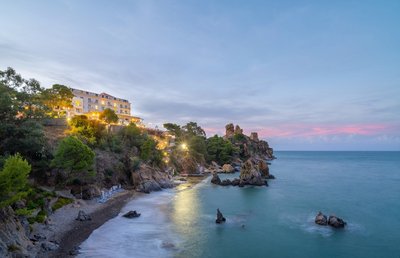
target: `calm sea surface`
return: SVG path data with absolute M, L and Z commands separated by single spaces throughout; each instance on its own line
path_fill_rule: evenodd
M 273 161 L 269 171 L 277 177 L 269 182 L 269 187 L 225 187 L 210 185 L 210 177 L 197 186 L 186 189 L 179 188 L 151 194 L 130 202 L 120 213 L 135 209 L 142 213 L 141 218 L 130 220 L 120 217 L 114 218 L 92 233 L 88 240 L 83 243 L 80 257 L 364 257 L 400 257 L 400 152 L 275 152 L 278 159 Z M 349 223 L 344 230 L 338 230 L 313 224 L 318 211 L 328 214 L 335 214 Z M 227 223 L 220 225 L 215 224 L 216 212 L 218 207 L 227 219 Z M 221 178 L 238 177 L 239 173 L 231 175 L 222 175 Z

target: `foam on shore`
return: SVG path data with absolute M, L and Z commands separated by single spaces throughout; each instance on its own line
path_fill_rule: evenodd
M 164 191 L 149 194 L 136 199 L 130 202 L 123 208 L 118 216 L 110 220 L 94 231 L 87 240 L 82 243 L 79 257 L 128 257 L 171 257 L 176 250 L 175 246 L 179 238 L 172 232 L 170 224 L 163 208 L 171 202 L 174 195 L 174 190 L 164 190 Z M 135 210 L 141 214 L 139 218 L 129 219 L 122 217 L 122 215 L 131 210 Z

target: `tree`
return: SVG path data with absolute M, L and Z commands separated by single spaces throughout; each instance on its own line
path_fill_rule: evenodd
M 204 162 L 208 155 L 207 154 L 207 148 L 205 138 L 201 136 L 193 136 L 189 141 L 189 152 L 192 157 L 197 161 L 200 162 Z
M 141 129 L 134 124 L 135 123 L 131 123 L 127 126 L 122 128 L 118 133 L 118 134 L 121 138 L 123 143 L 129 147 L 140 147 L 143 143 L 145 139 L 145 137 L 142 133 Z
M 17 112 L 17 119 L 25 119 L 29 118 L 34 119 L 40 119 L 46 117 L 46 113 L 50 110 L 44 103 L 42 98 L 42 94 L 44 90 L 40 85 L 38 81 L 34 79 L 25 79 L 21 77 L 21 75 L 17 74 L 15 70 L 9 67 L 4 71 L 0 71 L 0 84 L 7 92 L 11 97 L 13 105 L 13 109 Z M 4 94 L 4 90 L 1 90 L 2 94 Z
M 3 169 L 0 172 L 0 208 L 7 206 L 13 203 L 23 197 L 27 193 L 23 191 L 26 188 L 28 176 L 31 170 L 31 166 L 29 164 L 26 160 L 22 158 L 20 154 L 15 154 L 15 155 L 8 157 L 5 162 Z
M 237 149 L 233 146 L 231 142 L 223 139 L 223 138 L 216 135 L 212 137 L 210 137 L 207 141 L 207 149 L 209 161 L 215 161 L 220 164 L 229 163 L 231 160 L 233 156 L 237 151 Z
M 140 149 L 141 153 L 140 154 L 140 158 L 145 161 L 158 165 L 160 165 L 162 160 L 162 156 L 161 151 L 160 151 L 156 148 L 157 144 L 153 139 L 149 138 L 147 138 L 143 143 Z
M 51 111 L 52 117 L 61 117 L 66 115 L 66 113 L 65 109 L 67 108 L 71 108 L 73 107 L 72 103 L 72 99 L 74 96 L 71 89 L 67 86 L 58 84 L 54 84 L 51 89 L 47 89 L 43 91 L 42 96 L 44 103 L 49 107 Z
M 69 132 L 71 135 L 75 135 L 76 136 L 85 143 L 91 145 L 89 146 L 94 146 L 104 135 L 105 125 L 96 120 L 89 120 L 87 116 L 83 115 L 76 115 L 78 116 L 74 116 L 70 121 L 69 124 L 71 128 Z
M 190 122 L 186 124 L 186 125 L 182 127 L 185 131 L 185 132 L 191 136 L 201 136 L 206 137 L 206 134 L 204 130 L 199 126 L 198 126 L 196 122 Z
M 103 120 L 106 124 L 111 125 L 109 124 L 114 123 L 118 122 L 118 117 L 114 110 L 107 108 L 100 114 L 99 119 Z
M 57 168 L 67 170 L 67 176 L 69 179 L 73 179 L 73 177 L 84 177 L 89 174 L 88 172 L 92 170 L 95 154 L 90 148 L 77 138 L 73 136 L 68 136 L 62 140 L 57 149 L 55 153 L 54 158 L 52 162 L 52 166 Z
M 178 138 L 178 137 L 182 136 L 182 130 L 180 126 L 176 124 L 170 123 L 166 123 L 162 125 L 164 126 L 163 127 L 172 135 Z

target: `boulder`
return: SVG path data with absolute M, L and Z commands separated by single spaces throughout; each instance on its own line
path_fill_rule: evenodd
M 235 170 L 233 166 L 229 164 L 224 164 L 222 167 L 223 172 L 226 173 L 233 173 Z
M 323 214 L 323 213 L 319 211 L 315 219 L 315 222 L 316 224 L 326 226 L 328 223 L 327 216 Z
M 76 220 L 81 221 L 86 221 L 91 220 L 91 219 L 90 215 L 86 214 L 83 210 L 80 210 L 76 219 Z
M 159 191 L 163 188 L 169 188 L 173 187 L 173 183 L 170 177 L 167 172 L 162 171 L 158 169 L 145 164 L 142 164 L 138 170 L 134 172 L 131 172 L 131 176 L 132 184 L 136 190 L 140 192 L 149 193 L 153 191 Z
M 215 174 L 214 172 L 212 179 L 211 178 L 211 183 L 219 185 L 221 184 L 221 180 L 216 172 Z
M 261 186 L 266 184 L 262 177 L 260 173 L 253 164 L 252 160 L 248 159 L 242 166 L 240 176 L 241 183 L 245 184 Z
M 220 185 L 223 186 L 233 185 L 232 184 L 232 182 L 228 179 L 224 179 L 226 180 L 221 181 Z
M 53 251 L 58 249 L 59 245 L 55 243 L 47 241 L 46 242 L 42 242 L 41 244 L 41 248 L 45 251 Z
M 123 217 L 128 218 L 135 218 L 140 217 L 141 214 L 139 212 L 138 214 L 136 210 L 132 211 L 130 211 L 124 214 Z
M 236 178 L 231 181 L 232 186 L 238 186 L 240 183 L 240 179 Z
M 215 222 L 218 224 L 220 224 L 226 221 L 226 220 L 223 216 L 219 209 L 217 209 L 217 218 Z
M 328 221 L 328 225 L 329 225 L 335 228 L 344 228 L 347 223 L 340 218 L 336 217 L 335 215 L 331 215 L 330 217 L 329 215 Z
M 80 252 L 79 250 L 82 249 L 78 246 L 76 246 L 71 250 L 69 251 L 69 255 L 74 256 L 76 256 L 81 253 Z

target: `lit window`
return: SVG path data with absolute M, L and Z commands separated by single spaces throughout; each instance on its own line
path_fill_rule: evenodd
M 96 104 L 95 107 L 96 111 L 98 108 L 98 106 Z
M 117 103 L 114 103 L 114 107 L 117 107 Z
M 103 105 L 105 105 L 105 101 L 102 100 L 101 103 Z

